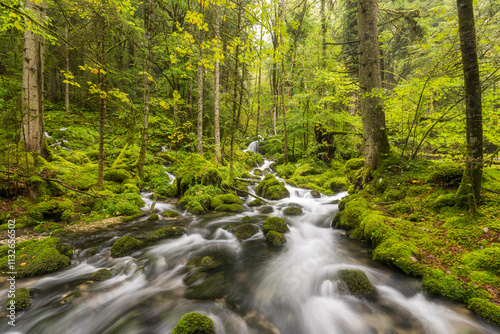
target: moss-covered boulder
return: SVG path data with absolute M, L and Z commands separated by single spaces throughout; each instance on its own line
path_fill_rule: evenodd
M 18 288 L 20 289 L 16 289 L 14 293 L 11 297 L 7 303 L 7 310 L 11 310 L 13 309 L 16 311 L 21 311 L 26 309 L 30 306 L 32 302 L 30 290 L 26 288 Z
M 269 231 L 266 235 L 266 239 L 274 246 L 280 246 L 286 242 L 286 238 L 283 233 L 282 233 L 275 231 Z
M 375 289 L 364 272 L 357 270 L 341 270 L 338 274 L 339 279 L 346 289 L 348 293 L 357 296 L 364 296 L 366 297 L 374 295 L 376 291 Z
M 271 213 L 275 210 L 274 209 L 272 206 L 268 205 L 264 206 L 263 206 L 258 209 L 259 211 L 260 212 L 264 214 Z
M 150 215 L 147 219 L 149 221 L 155 221 L 159 220 L 159 215 L 155 213 L 155 214 Z
M 215 327 L 213 321 L 208 317 L 195 312 L 194 312 L 183 315 L 177 325 L 173 328 L 172 334 L 215 334 Z
M 218 188 L 212 185 L 204 186 L 200 185 L 196 185 L 189 188 L 179 202 L 179 205 L 185 209 L 189 212 L 196 215 L 205 214 L 214 207 L 211 200 L 220 195 L 222 191 Z M 218 204 L 222 205 L 224 203 L 220 200 L 219 202 L 213 204 Z
M 285 198 L 290 197 L 290 194 L 288 190 L 284 185 L 284 183 L 280 183 L 273 174 L 268 174 L 259 184 L 256 188 L 256 194 L 270 200 L 277 200 Z
M 197 184 L 200 185 L 208 185 L 219 186 L 222 180 L 222 176 L 216 165 L 206 160 L 198 154 L 193 154 L 184 161 L 177 172 L 176 180 L 178 192 L 179 195 L 183 195 L 190 187 Z
M 264 172 L 263 171 L 259 169 L 255 169 L 253 172 L 255 176 L 260 176 L 264 175 Z
M 143 243 L 140 241 L 130 236 L 125 236 L 123 237 L 122 237 L 113 244 L 111 248 L 111 256 L 114 257 L 121 257 L 131 255 L 133 252 L 141 247 Z
M 268 217 L 264 222 L 262 230 L 264 234 L 266 234 L 271 231 L 275 231 L 280 233 L 284 233 L 289 232 L 289 230 L 288 226 L 285 221 L 281 218 L 277 217 Z
M 183 227 L 175 226 L 164 226 L 154 231 L 152 235 L 147 239 L 151 240 L 155 240 L 168 238 L 172 238 L 180 236 L 186 233 L 185 229 Z
M 477 314 L 496 323 L 496 324 L 500 324 L 500 306 L 494 304 L 488 300 L 483 298 L 471 298 L 468 302 L 468 308 Z
M 250 207 L 254 207 L 261 206 L 265 204 L 265 202 L 258 198 L 256 198 L 256 199 L 248 203 L 249 208 Z
M 361 169 L 364 165 L 365 161 L 364 162 L 364 158 L 355 158 L 348 160 L 345 164 L 345 170 L 348 171 Z
M 90 280 L 98 281 L 102 281 L 107 279 L 111 277 L 112 276 L 111 271 L 105 268 L 103 268 L 98 270 L 89 276 Z
M 313 198 L 319 198 L 321 197 L 321 193 L 320 192 L 316 190 L 312 190 L 310 193 Z
M 17 243 L 15 247 L 16 255 L 14 269 L 11 268 L 8 262 L 8 257 L 9 245 L 0 248 L 0 271 L 5 272 L 17 272 L 17 277 L 20 278 L 36 276 L 53 272 L 67 267 L 70 263 L 70 252 L 67 248 L 63 246 L 57 238 L 48 238 L 40 240 L 30 240 Z
M 229 194 L 219 195 L 211 199 L 210 207 L 214 209 L 224 204 L 240 204 L 240 206 L 243 202 L 243 200 L 235 194 L 231 193 L 227 193 Z
M 32 219 L 36 221 L 51 220 L 62 221 L 67 219 L 69 214 L 72 216 L 74 209 L 74 205 L 72 201 L 68 199 L 53 199 L 49 200 L 40 202 L 33 206 L 29 209 L 28 214 Z M 65 215 L 63 220 L 63 214 Z
M 116 182 L 121 183 L 126 180 L 131 178 L 131 174 L 127 171 L 123 169 L 112 169 L 105 172 L 103 178 L 107 181 L 112 181 Z
M 284 209 L 283 212 L 285 215 L 289 215 L 291 216 L 298 215 L 302 214 L 302 208 L 293 206 L 289 206 Z
M 452 192 L 451 194 L 447 194 L 443 195 L 440 196 L 435 199 L 432 206 L 436 209 L 441 209 L 439 208 L 447 206 L 451 207 L 455 205 L 455 196 Z
M 263 161 L 264 161 L 261 155 L 257 153 L 252 152 L 248 152 L 248 156 L 245 161 L 247 165 L 248 165 L 251 167 L 257 167 L 260 165 L 262 165 Z
M 230 286 L 230 284 L 226 276 L 226 272 L 218 272 L 207 277 L 200 282 L 189 286 L 188 287 L 185 292 L 184 297 L 190 299 L 214 300 L 215 299 L 223 298 L 226 294 Z
M 168 218 L 174 218 L 179 216 L 180 214 L 176 211 L 171 210 L 167 210 L 162 213 L 162 216 Z
M 242 240 L 247 239 L 259 232 L 259 231 L 258 227 L 253 224 L 249 223 L 237 227 L 234 231 L 234 234 L 237 238 Z

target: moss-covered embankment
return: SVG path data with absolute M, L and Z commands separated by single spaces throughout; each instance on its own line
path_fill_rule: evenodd
M 346 162 L 346 175 L 353 184 L 349 190 L 350 195 L 339 204 L 339 212 L 332 221 L 333 227 L 347 229 L 351 237 L 358 238 L 374 246 L 373 259 L 401 269 L 406 273 L 421 277 L 424 290 L 431 295 L 465 303 L 472 310 L 482 316 L 500 324 L 500 195 L 490 192 L 483 192 L 481 205 L 477 214 L 470 215 L 459 190 L 464 166 L 450 162 L 444 163 L 425 161 L 404 162 L 390 157 L 374 172 L 372 181 L 359 190 L 364 171 L 362 161 L 356 159 Z M 484 185 L 487 189 L 500 191 L 500 168 L 491 167 L 484 170 Z

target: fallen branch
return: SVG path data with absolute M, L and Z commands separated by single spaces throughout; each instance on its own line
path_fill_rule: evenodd
M 266 203 L 266 204 L 270 204 L 266 200 L 262 198 L 247 191 L 240 189 L 236 188 L 233 186 L 229 185 L 229 187 L 236 191 L 240 191 L 245 193 L 249 195 Z
M 483 190 L 489 192 L 497 194 L 500 194 L 500 191 L 490 190 L 491 189 L 482 188 Z
M 69 190 L 77 192 L 86 195 L 96 198 L 106 198 L 101 196 L 100 196 L 88 193 L 88 192 L 81 191 L 77 189 L 72 188 L 66 185 L 60 181 L 55 179 L 48 178 L 40 176 L 36 176 L 46 181 L 58 183 L 59 184 L 65 188 L 69 189 Z M 10 175 L 16 175 L 27 179 L 30 177 L 29 176 L 17 173 L 4 171 L 0 171 L 0 173 L 2 173 Z

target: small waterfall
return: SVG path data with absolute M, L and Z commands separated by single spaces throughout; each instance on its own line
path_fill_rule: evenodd
M 252 141 L 244 152 L 248 152 L 249 151 L 253 152 L 257 152 L 259 145 L 259 141 L 254 141 L 253 143 Z

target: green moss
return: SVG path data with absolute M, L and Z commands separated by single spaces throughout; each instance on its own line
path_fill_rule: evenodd
M 468 308 L 477 314 L 498 324 L 500 324 L 500 307 L 497 305 L 490 302 L 489 300 L 481 298 L 471 298 L 468 302 Z
M 7 309 L 14 307 L 15 311 L 21 311 L 27 309 L 31 304 L 32 303 L 30 290 L 26 288 L 18 288 L 20 289 L 16 289 L 14 293 L 7 303 Z
M 234 232 L 234 233 L 237 238 L 242 240 L 247 239 L 259 232 L 259 231 L 258 227 L 253 224 L 247 223 L 236 228 Z
M 51 232 L 50 236 L 52 237 L 63 236 L 67 234 L 68 232 L 67 230 L 63 228 L 58 228 L 60 229 L 57 229 Z
M 482 249 L 477 250 L 471 253 L 465 255 L 462 262 L 463 263 L 471 268 L 478 270 L 486 270 L 491 272 L 496 275 L 500 275 L 500 246 L 496 246 L 498 247 L 493 247 Z
M 186 233 L 185 229 L 183 227 L 173 226 L 164 226 L 157 230 L 153 232 L 153 233 L 149 239 L 150 240 L 155 240 L 167 238 L 171 238 L 179 236 Z
M 288 178 L 292 176 L 295 172 L 297 168 L 294 164 L 289 164 L 285 165 L 278 165 L 276 169 L 277 171 L 277 175 L 281 177 L 282 178 Z
M 62 269 L 70 264 L 70 260 L 63 248 L 59 240 L 55 238 L 48 238 L 39 240 L 30 240 L 18 243 L 15 245 L 16 255 L 14 264 L 15 270 L 13 270 L 9 267 L 8 256 L 8 246 L 4 246 L 0 248 L 0 270 L 4 272 L 11 271 L 17 272 L 17 278 L 30 277 L 50 273 Z
M 333 191 L 334 193 L 347 190 L 349 186 L 348 181 L 345 177 L 334 177 L 330 179 L 326 183 L 325 187 Z
M 213 321 L 209 317 L 193 312 L 184 315 L 179 321 L 175 328 L 173 329 L 172 334 L 215 334 L 215 327 Z
M 201 283 L 194 285 L 190 285 L 186 290 L 184 296 L 189 299 L 205 299 L 210 300 L 222 298 L 226 294 L 228 289 L 230 286 L 225 276 L 225 272 L 219 272 L 205 278 Z
M 278 217 L 268 217 L 264 222 L 262 230 L 264 234 L 266 234 L 270 231 L 275 231 L 280 233 L 284 233 L 289 232 L 289 230 L 288 226 L 284 220 Z
M 377 291 L 375 289 L 364 272 L 357 270 L 341 270 L 338 274 L 340 280 L 343 284 L 350 294 L 358 296 L 365 296 L 365 297 L 374 295 Z
M 127 171 L 123 169 L 113 169 L 106 171 L 104 174 L 104 180 L 117 182 L 121 183 L 126 180 L 131 178 L 131 174 Z
M 208 185 L 219 186 L 222 180 L 222 176 L 217 167 L 218 166 L 209 162 L 199 155 L 193 153 L 189 158 L 185 159 L 179 169 L 176 178 L 178 193 L 182 195 L 192 186 L 197 184 L 200 185 Z
M 365 240 L 367 240 L 374 246 L 379 244 L 386 239 L 394 235 L 393 230 L 389 228 L 385 222 L 387 218 L 377 213 L 370 213 L 365 216 L 362 220 L 359 226 L 359 230 Z
M 90 275 L 89 279 L 91 280 L 98 281 L 102 281 L 107 279 L 111 277 L 112 276 L 111 272 L 107 269 L 105 268 L 104 268 L 97 270 L 97 271 Z
M 127 256 L 131 254 L 136 250 L 141 247 L 143 243 L 140 241 L 130 236 L 126 236 L 122 237 L 113 244 L 111 248 L 111 256 L 114 257 L 120 257 Z
M 162 215 L 163 217 L 172 218 L 178 217 L 180 214 L 178 212 L 171 210 L 166 210 L 168 211 L 164 211 Z
M 155 221 L 159 220 L 159 218 L 158 213 L 157 215 L 156 213 L 151 215 L 146 219 L 149 221 Z
M 471 298 L 480 297 L 477 290 L 470 284 L 465 283 L 457 278 L 455 275 L 448 274 L 439 269 L 433 269 L 422 281 L 424 290 L 428 293 L 435 296 L 444 297 L 451 300 L 466 302 Z
M 248 152 L 249 154 L 245 161 L 247 165 L 248 165 L 251 167 L 257 167 L 263 163 L 263 159 L 261 155 L 257 153 L 252 152 Z
M 382 201 L 386 202 L 390 202 L 399 201 L 405 198 L 406 194 L 404 190 L 401 190 L 396 188 L 394 189 L 389 189 L 385 190 L 382 197 Z
M 35 227 L 33 230 L 40 233 L 58 229 L 60 229 L 62 228 L 61 224 L 55 223 L 45 223 Z
M 215 208 L 215 211 L 219 212 L 223 212 L 238 213 L 243 212 L 243 206 L 239 204 L 223 204 Z
M 355 170 L 362 169 L 360 168 L 364 167 L 364 158 L 355 158 L 348 160 L 345 164 L 345 169 L 346 171 Z
M 261 196 L 267 199 L 273 200 L 277 200 L 285 198 L 290 197 L 290 194 L 287 188 L 275 178 L 273 174 L 268 174 L 259 184 L 256 188 L 257 195 Z
M 179 202 L 179 205 L 193 214 L 203 214 L 210 210 L 212 206 L 211 203 L 213 198 L 221 194 L 221 190 L 211 185 L 207 186 L 197 185 L 189 188 Z M 221 203 L 222 201 L 218 202 Z
M 451 207 L 455 205 L 455 195 L 453 194 L 447 194 L 437 197 L 433 203 L 433 207 L 436 209 L 441 209 L 439 208 L 447 206 Z
M 373 257 L 375 260 L 383 262 L 390 265 L 395 266 L 401 269 L 406 273 L 419 274 L 422 269 L 420 264 L 412 260 L 413 254 L 418 252 L 418 248 L 401 240 L 395 235 L 386 239 L 377 246 L 373 253 Z
M 53 200 L 44 201 L 37 204 L 31 207 L 28 212 L 29 216 L 34 220 L 38 221 L 45 220 L 49 220 L 64 221 L 68 219 L 68 215 L 74 211 L 74 205 L 72 201 L 68 199 L 61 200 L 51 199 Z
M 447 162 L 447 163 L 436 164 L 435 166 L 431 166 L 432 172 L 429 178 L 429 182 L 435 183 L 441 186 L 446 187 L 451 187 L 456 188 L 460 185 L 462 178 L 464 170 L 464 166 L 460 164 Z
M 258 209 L 261 213 L 265 214 L 273 212 L 274 210 L 272 206 L 266 205 L 267 206 L 262 206 L 262 207 Z
M 302 214 L 302 208 L 298 207 L 289 206 L 284 209 L 283 212 L 286 215 L 298 215 Z
M 313 198 L 321 198 L 321 194 L 320 192 L 316 190 L 312 190 L 310 193 Z
M 339 228 L 352 229 L 358 226 L 362 220 L 368 213 L 368 204 L 364 198 L 360 197 L 355 197 L 351 196 L 349 200 L 345 202 L 345 204 L 340 217 L 340 221 L 338 226 L 335 227 Z M 343 203 L 341 202 L 339 205 L 339 210 Z
M 282 233 L 272 230 L 266 233 L 266 238 L 272 245 L 276 246 L 280 246 L 284 243 L 286 242 L 286 238 Z
M 247 205 L 250 207 L 252 207 L 261 206 L 265 204 L 266 203 L 261 200 L 257 198 L 256 199 L 252 201 Z

